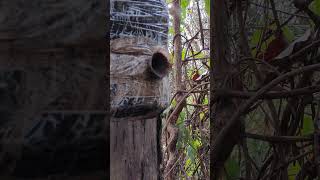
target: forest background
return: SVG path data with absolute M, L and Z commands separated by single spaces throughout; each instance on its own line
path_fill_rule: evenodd
M 169 45 L 173 70 L 170 76 L 172 95 L 170 106 L 162 115 L 163 127 L 162 140 L 163 160 L 161 168 L 164 179 L 209 179 L 210 175 L 216 179 L 303 179 L 320 177 L 319 124 L 320 109 L 318 94 L 320 90 L 319 79 L 319 50 L 320 0 L 297 0 L 293 1 L 279 0 L 267 0 L 219 1 L 210 7 L 210 0 L 167 0 L 170 14 Z M 214 167 L 210 170 L 210 157 Z

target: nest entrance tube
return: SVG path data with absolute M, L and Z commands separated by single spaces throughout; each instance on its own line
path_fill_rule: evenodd
M 156 77 L 161 79 L 162 78 L 168 74 L 170 68 L 170 64 L 167 58 L 163 53 L 159 52 L 155 52 L 152 56 L 151 60 L 149 62 L 149 66 L 151 70 L 151 71 Z

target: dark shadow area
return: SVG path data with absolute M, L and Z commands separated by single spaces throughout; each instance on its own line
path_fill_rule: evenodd
M 67 180 L 102 180 L 109 179 L 109 137 L 108 102 L 109 82 L 107 74 L 109 60 L 107 30 L 108 20 L 108 1 L 59 1 L 39 0 L 28 2 L 21 0 L 14 0 L 7 2 L 1 2 L 0 7 L 1 24 L 0 29 L 0 180 L 11 180 L 33 179 L 42 180 L 52 179 Z

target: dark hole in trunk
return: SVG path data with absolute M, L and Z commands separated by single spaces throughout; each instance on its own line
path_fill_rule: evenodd
M 151 73 L 152 72 L 156 79 L 160 79 L 167 75 L 169 71 L 170 65 L 167 58 L 162 53 L 158 52 L 157 52 L 155 53 L 154 53 L 151 60 L 149 65 L 151 69 Z

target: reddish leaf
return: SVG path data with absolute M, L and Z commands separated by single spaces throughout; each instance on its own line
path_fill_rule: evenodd
M 267 48 L 265 53 L 260 53 L 258 56 L 259 59 L 264 59 L 266 61 L 270 61 L 282 52 L 288 45 L 288 43 L 283 35 L 281 34 L 275 39 L 271 41 Z
M 192 79 L 193 81 L 197 81 L 200 76 L 198 72 L 197 71 L 192 74 Z

